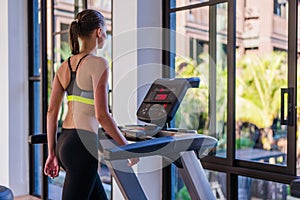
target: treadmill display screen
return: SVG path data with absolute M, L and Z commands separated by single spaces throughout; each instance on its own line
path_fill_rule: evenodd
M 167 99 L 168 94 L 164 93 L 159 93 L 155 95 L 154 100 L 161 101 L 163 101 Z
M 164 127 L 166 123 L 170 122 L 173 118 L 182 100 L 186 93 L 187 89 L 194 87 L 198 87 L 200 80 L 197 78 L 185 79 L 187 78 L 176 78 L 172 79 L 162 78 L 163 79 L 158 79 L 154 81 L 150 87 L 139 108 L 137 112 L 137 116 L 139 120 L 150 123 L 155 124 L 159 126 Z

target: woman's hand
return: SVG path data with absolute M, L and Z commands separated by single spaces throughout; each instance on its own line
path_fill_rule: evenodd
M 132 158 L 128 160 L 129 162 L 128 161 L 128 166 L 130 166 L 130 167 L 134 165 L 139 162 L 139 158 Z
M 57 157 L 54 155 L 49 155 L 46 161 L 44 169 L 44 174 L 52 178 L 54 178 L 58 176 L 59 175 L 60 167 L 58 163 Z

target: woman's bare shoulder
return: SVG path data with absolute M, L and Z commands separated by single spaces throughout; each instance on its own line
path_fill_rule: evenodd
M 93 62 L 93 66 L 103 66 L 101 67 L 105 66 L 105 68 L 108 64 L 108 62 L 105 58 L 98 56 L 94 56 L 92 55 L 88 60 L 88 61 Z
M 57 70 L 56 73 L 55 73 L 59 81 L 65 89 L 68 84 L 70 77 L 70 70 L 68 66 L 68 62 L 67 60 L 63 62 Z
M 56 72 L 56 74 L 61 75 L 61 74 L 65 74 L 67 71 L 69 73 L 68 61 L 66 59 L 59 67 Z
M 89 73 L 92 77 L 92 75 L 94 76 L 98 74 L 102 74 L 108 67 L 108 62 L 105 58 L 96 56 L 90 56 L 85 62 L 84 64 L 88 66 L 88 67 L 84 69 L 88 69 Z

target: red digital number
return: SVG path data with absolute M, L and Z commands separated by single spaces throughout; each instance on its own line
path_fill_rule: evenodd
M 167 96 L 167 94 L 157 94 L 154 99 L 157 100 L 161 101 L 166 100 Z

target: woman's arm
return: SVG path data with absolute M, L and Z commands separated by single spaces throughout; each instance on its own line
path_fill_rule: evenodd
M 92 77 L 94 92 L 95 113 L 98 121 L 107 134 L 111 136 L 116 142 L 117 144 L 122 145 L 128 144 L 128 142 L 118 127 L 117 124 L 109 112 L 108 107 L 107 86 L 108 82 L 108 78 L 109 68 L 106 60 L 99 58 L 100 63 L 97 63 L 99 67 L 98 70 L 97 70 L 92 73 Z M 130 158 L 129 161 L 128 165 L 130 166 L 135 165 L 138 161 L 139 163 L 139 158 Z
M 53 155 L 55 154 L 55 142 L 57 130 L 57 124 L 58 116 L 61 104 L 63 98 L 64 90 L 59 81 L 58 77 L 56 75 L 53 82 L 52 92 L 51 93 L 49 105 L 47 113 L 47 129 L 48 149 L 48 154 Z
M 93 79 L 94 93 L 95 113 L 98 121 L 101 125 L 105 131 L 107 133 L 115 140 L 117 144 L 122 145 L 128 144 L 128 142 L 124 136 L 119 129 L 115 121 L 109 112 L 108 107 L 108 96 L 107 91 L 108 75 L 109 69 L 107 63 L 108 62 L 104 62 L 100 65 L 106 67 L 101 69 L 99 74 L 98 75 L 94 75 Z M 138 162 L 139 162 L 139 158 L 130 158 L 129 161 L 128 166 L 132 166 Z
M 94 83 L 95 87 L 94 95 L 95 105 L 95 111 L 96 117 L 98 121 L 106 132 L 120 145 L 124 145 L 128 143 L 126 139 L 118 128 L 118 127 L 115 121 L 109 112 L 108 107 L 108 96 L 107 92 L 108 74 L 108 67 L 107 67 L 102 71 L 100 76 L 96 82 Z
M 48 156 L 47 160 L 45 164 L 44 171 L 45 174 L 53 178 L 59 175 L 59 167 L 57 159 L 55 153 L 56 138 L 57 128 L 57 121 L 58 115 L 60 108 L 61 103 L 63 98 L 64 90 L 59 80 L 57 75 L 55 75 L 53 83 L 52 92 L 51 91 L 50 101 L 47 114 L 47 129 L 48 151 Z

